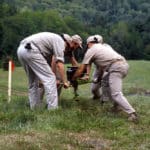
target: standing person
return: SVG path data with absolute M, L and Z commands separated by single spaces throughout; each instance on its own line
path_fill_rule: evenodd
M 69 58 L 69 62 L 70 61 L 72 66 L 74 67 L 78 67 L 79 65 L 74 55 L 74 53 L 78 48 L 82 49 L 82 39 L 79 35 L 75 34 L 76 35 L 71 36 L 71 40 L 72 38 L 71 42 L 68 43 L 66 48 L 64 52 L 64 54 L 65 58 Z M 57 84 L 58 94 L 59 96 L 61 93 L 62 86 L 61 82 L 62 82 L 60 77 L 61 77 L 59 73 L 55 64 L 55 61 L 52 61 L 52 66 L 54 67 L 52 67 L 56 75 L 57 80 Z M 75 84 L 73 85 L 74 89 L 74 93 L 76 94 L 77 90 L 77 88 Z M 65 42 L 67 40 L 65 39 L 63 34 L 61 35 Z
M 88 49 L 84 57 L 82 64 L 74 76 L 73 79 L 74 80 L 80 76 L 80 75 L 87 66 L 88 64 L 90 67 L 93 62 L 99 70 L 100 75 L 100 79 L 107 78 L 107 79 L 109 86 L 109 94 L 114 102 L 117 110 L 118 106 L 122 108 L 121 109 L 129 115 L 128 120 L 135 122 L 139 121 L 135 111 L 135 110 L 129 103 L 125 97 L 122 92 L 122 79 L 127 75 L 129 66 L 127 62 L 124 57 L 117 53 L 112 47 L 107 44 L 95 43 L 95 41 L 93 37 L 89 37 L 87 40 L 87 43 Z M 103 76 L 104 74 L 102 73 L 107 72 L 108 72 L 107 75 Z
M 39 91 L 38 93 L 39 84 L 39 80 L 41 81 L 44 86 L 44 88 L 46 96 L 47 105 L 47 109 L 54 109 L 58 107 L 58 96 L 56 84 L 56 79 L 55 75 L 52 70 L 47 61 L 50 57 L 54 56 L 55 57 L 55 61 L 59 72 L 61 76 L 62 82 L 65 88 L 69 86 L 65 76 L 64 61 L 64 54 L 65 48 L 68 46 L 66 45 L 72 41 L 72 40 L 70 36 L 66 34 L 64 36 L 66 40 L 65 42 L 62 37 L 59 35 L 54 33 L 46 32 L 42 32 L 40 33 L 34 34 L 28 37 L 21 41 L 19 46 L 17 52 L 18 57 L 25 70 L 28 77 L 29 83 L 29 96 L 30 108 L 33 109 L 39 104 L 40 100 Z

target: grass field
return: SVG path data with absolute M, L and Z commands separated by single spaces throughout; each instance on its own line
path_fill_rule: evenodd
M 27 78 L 24 71 L 21 67 L 16 68 L 13 75 L 12 89 L 13 87 L 12 99 L 10 103 L 7 102 L 7 84 L 8 72 L 4 71 L 0 68 L 0 150 L 149 150 L 150 148 L 150 74 L 150 61 L 129 61 L 130 69 L 128 76 L 124 80 L 124 85 L 123 89 L 125 94 L 129 101 L 137 111 L 140 117 L 140 121 L 138 125 L 127 121 L 127 115 L 122 112 L 114 114 L 109 110 L 112 105 L 110 101 L 101 106 L 100 101 L 94 101 L 91 99 L 90 88 L 90 84 L 85 84 L 80 86 L 79 89 L 80 94 L 78 98 L 74 99 L 73 90 L 70 88 L 66 90 L 63 90 L 59 101 L 59 109 L 51 111 L 46 110 L 45 107 L 32 111 L 29 109 L 27 93 Z

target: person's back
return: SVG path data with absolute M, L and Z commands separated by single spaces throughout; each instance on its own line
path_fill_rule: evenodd
M 114 50 L 113 49 L 110 45 L 106 44 L 102 44 L 98 43 L 99 44 L 95 44 L 87 51 L 89 51 L 88 53 L 89 55 L 87 56 L 88 58 L 90 54 L 90 58 L 91 57 L 92 57 L 92 61 L 97 65 L 95 66 L 106 66 L 110 65 L 113 61 L 118 60 L 125 60 L 124 57 L 119 54 Z
M 47 106 L 48 109 L 53 109 L 58 107 L 58 95 L 56 85 L 56 77 L 52 69 L 48 63 L 46 59 L 47 58 L 54 55 L 55 57 L 56 64 L 59 69 L 62 79 L 64 87 L 68 88 L 68 84 L 66 80 L 64 68 L 64 59 L 65 41 L 59 35 L 52 33 L 46 32 L 42 32 L 40 33 L 34 34 L 28 37 L 21 41 L 17 51 L 17 55 L 27 74 L 29 82 L 29 94 L 30 108 L 33 109 L 37 106 L 39 105 L 40 99 L 40 94 L 38 89 L 39 87 L 39 80 L 41 81 L 44 86 L 45 94 L 46 94 Z
M 30 42 L 34 44 L 36 46 L 37 46 L 41 53 L 45 56 L 55 53 L 62 53 L 63 55 L 65 48 L 65 44 L 63 39 L 57 34 L 49 32 L 39 32 L 41 33 L 37 33 L 27 37 L 23 40 L 22 39 L 21 43 L 27 42 L 25 43 L 30 43 Z M 58 50 L 59 48 L 59 52 Z

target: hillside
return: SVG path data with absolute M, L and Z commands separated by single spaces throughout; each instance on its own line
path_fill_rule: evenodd
M 42 10 L 40 11 L 52 9 L 50 10 L 57 10 L 62 16 L 69 15 L 70 15 L 78 19 L 83 22 L 88 24 L 99 25 L 110 24 L 121 20 L 132 21 L 133 22 L 139 20 L 146 20 L 148 16 L 149 18 L 150 12 L 150 1 L 148 0 L 121 0 L 123 1 L 117 0 L 67 0 L 25 0 L 27 1 L 21 0 L 6 0 L 6 2 L 10 3 L 16 6 L 19 11 L 24 11 L 31 10 L 35 11 L 40 10 Z
M 0 0 L 0 56 L 6 55 L 10 55 L 16 58 L 16 49 L 20 40 L 26 36 L 37 32 L 46 31 L 61 33 L 76 34 L 80 34 L 84 41 L 85 41 L 88 36 L 92 34 L 101 34 L 106 42 L 112 45 L 117 51 L 123 55 L 128 59 L 145 59 L 150 60 L 150 43 L 149 45 L 150 37 L 150 1 L 148 0 L 107 0 L 42 0 Z M 79 56 L 81 55 L 79 52 Z

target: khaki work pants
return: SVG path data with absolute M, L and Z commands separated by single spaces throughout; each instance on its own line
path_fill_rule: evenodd
M 128 114 L 135 112 L 134 108 L 132 107 L 124 95 L 123 96 L 122 89 L 122 79 L 127 75 L 129 66 L 126 62 L 122 61 L 118 61 L 111 65 L 108 71 L 108 75 L 104 78 L 108 78 L 106 77 L 108 76 L 109 92 L 110 92 L 109 95 L 110 95 L 112 100 L 121 107 L 123 111 L 124 111 Z
M 50 67 L 45 59 L 40 52 L 37 47 L 35 47 L 31 42 L 31 45 L 32 49 L 29 49 L 29 50 L 25 48 L 26 43 L 22 43 L 18 48 L 17 53 L 19 59 L 25 70 L 28 77 L 29 83 L 29 96 L 30 108 L 32 109 L 37 106 L 38 106 L 41 101 L 40 99 L 39 84 L 39 80 L 43 83 L 44 87 L 47 104 L 47 108 L 50 109 L 57 108 L 58 106 L 58 97 L 56 83 L 56 78 Z

